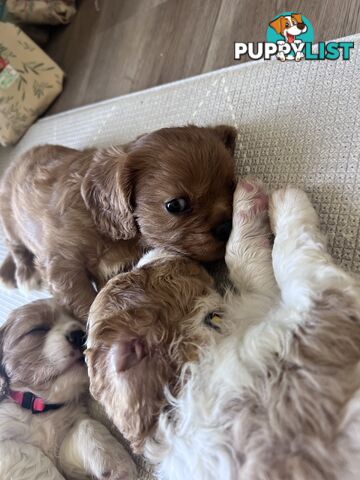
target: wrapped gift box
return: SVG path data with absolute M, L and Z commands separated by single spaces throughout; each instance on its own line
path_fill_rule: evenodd
M 59 94 L 62 90 L 64 72 L 26 35 L 14 24 L 0 22 L 0 144 L 6 146 L 15 143 L 26 131 L 39 115 L 41 115 Z

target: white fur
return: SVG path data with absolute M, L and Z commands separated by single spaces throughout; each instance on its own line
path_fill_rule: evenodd
M 178 254 L 173 253 L 166 250 L 162 248 L 158 247 L 148 251 L 146 254 L 141 257 L 136 266 L 136 268 L 140 268 L 155 261 L 165 259 L 163 260 L 173 257 L 178 257 Z
M 308 403 L 299 403 L 294 411 L 287 409 L 270 394 L 275 390 L 281 399 L 282 391 L 275 389 L 281 373 L 282 362 L 287 360 L 293 345 L 295 331 L 299 334 L 312 317 L 315 296 L 331 289 L 343 291 L 359 307 L 359 288 L 355 280 L 336 266 L 326 251 L 324 238 L 318 228 L 318 219 L 304 192 L 293 189 L 273 194 L 270 216 L 276 237 L 273 249 L 264 247 L 268 230 L 263 213 L 251 214 L 253 195 L 239 186 L 235 195 L 233 229 L 227 248 L 226 260 L 232 281 L 237 289 L 236 293 L 229 292 L 226 297 L 223 322 L 233 326 L 231 334 L 223 337 L 206 351 L 200 361 L 186 366 L 182 391 L 176 399 L 172 398 L 173 409 L 161 414 L 155 439 L 149 439 L 145 449 L 147 457 L 156 464 L 159 477 L 168 480 L 353 480 L 360 478 L 360 364 L 354 366 L 352 371 L 346 372 L 350 377 L 347 393 L 337 389 L 331 375 L 327 378 L 330 404 L 345 395 L 343 418 L 335 417 L 334 425 L 330 424 L 330 441 L 323 438 L 326 422 L 326 401 L 319 390 L 316 398 L 307 398 L 311 393 L 301 392 Z M 311 371 L 304 370 L 304 378 L 317 391 L 316 363 Z M 313 426 L 316 433 L 307 436 L 301 422 L 297 428 L 297 413 Z M 307 404 L 314 404 L 314 414 L 304 410 Z M 290 398 L 297 386 L 288 386 Z M 279 453 L 279 465 L 272 463 Z M 317 470 L 316 461 L 322 467 Z M 306 462 L 307 455 L 313 460 Z

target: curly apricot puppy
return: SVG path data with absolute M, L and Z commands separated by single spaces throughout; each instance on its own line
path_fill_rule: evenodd
M 142 136 L 127 145 L 80 151 L 60 146 L 47 145 L 34 148 L 13 163 L 6 172 L 0 186 L 0 217 L 10 252 L 0 269 L 0 280 L 7 285 L 32 288 L 44 281 L 58 301 L 70 308 L 76 316 L 86 319 L 90 306 L 96 295 L 93 283 L 101 286 L 114 275 L 129 268 L 138 260 L 146 248 L 160 246 L 203 261 L 211 261 L 221 258 L 225 251 L 225 243 L 231 230 L 232 200 L 234 185 L 234 153 L 236 132 L 230 126 L 203 127 L 187 126 L 175 128 L 165 128 Z
M 165 384 L 174 395 L 178 388 L 177 380 L 182 366 L 188 361 L 196 360 L 202 348 L 212 342 L 219 335 L 217 326 L 213 322 L 212 312 L 216 311 L 221 303 L 221 297 L 213 288 L 213 281 L 204 268 L 192 260 L 156 248 L 147 254 L 133 271 L 117 275 L 100 291 L 90 310 L 87 348 L 86 353 L 92 394 L 105 408 L 108 415 L 138 453 L 142 451 L 145 441 L 154 430 L 159 413 L 166 404 L 164 389 Z

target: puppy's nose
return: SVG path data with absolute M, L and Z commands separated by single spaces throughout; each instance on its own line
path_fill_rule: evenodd
M 77 330 L 70 332 L 66 337 L 70 344 L 77 348 L 81 349 L 82 351 L 85 347 L 85 342 L 86 338 L 85 334 L 86 333 L 81 330 Z
M 303 23 L 298 23 L 297 26 L 300 30 L 303 30 L 305 28 L 305 24 Z
M 216 226 L 213 231 L 213 234 L 216 239 L 222 241 L 227 241 L 230 235 L 231 230 L 232 228 L 232 224 L 231 220 L 228 220 Z

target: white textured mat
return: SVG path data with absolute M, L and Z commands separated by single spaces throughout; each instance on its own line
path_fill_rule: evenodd
M 320 215 L 323 228 L 328 234 L 331 252 L 346 269 L 360 273 L 359 229 L 360 223 L 360 178 L 359 165 L 360 141 L 360 34 L 346 39 L 356 42 L 349 61 L 309 61 L 281 63 L 277 61 L 252 63 L 230 68 L 82 108 L 38 121 L 15 148 L 0 150 L 0 171 L 16 155 L 33 145 L 41 143 L 56 143 L 79 148 L 95 145 L 100 146 L 126 142 L 141 133 L 166 126 L 194 123 L 201 125 L 223 123 L 233 124 L 240 130 L 236 155 L 239 175 L 250 174 L 260 177 L 273 188 L 291 183 L 301 186 L 309 192 Z M 18 292 L 0 293 L 0 324 L 10 309 L 33 298 L 21 296 Z M 0 247 L 0 259 L 4 254 L 4 249 Z M 144 472 L 142 479 L 148 478 Z

